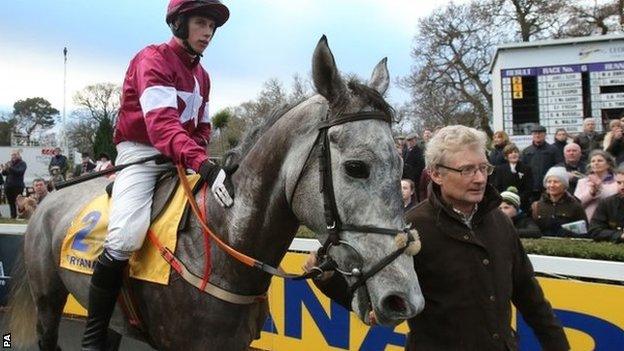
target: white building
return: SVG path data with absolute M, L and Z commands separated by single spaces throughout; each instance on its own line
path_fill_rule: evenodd
M 520 136 L 530 134 L 530 127 L 538 123 L 546 127 L 548 135 L 552 136 L 558 128 L 565 128 L 571 135 L 581 131 L 583 117 L 595 117 L 603 123 L 597 123 L 597 129 L 602 129 L 607 125 L 609 119 L 619 118 L 624 112 L 624 34 L 610 35 L 504 44 L 498 47 L 491 64 L 493 103 L 493 130 L 503 130 L 520 142 L 528 138 Z

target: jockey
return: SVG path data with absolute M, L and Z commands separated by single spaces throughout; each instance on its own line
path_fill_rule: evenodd
M 225 207 L 232 206 L 234 193 L 229 174 L 209 160 L 205 150 L 210 134 L 208 103 L 210 83 L 208 74 L 198 62 L 212 39 L 216 29 L 224 24 L 229 18 L 229 9 L 218 0 L 170 0 L 167 10 L 166 21 L 174 36 L 169 42 L 144 48 L 130 62 L 124 81 L 120 109 L 115 130 L 114 140 L 118 153 L 116 164 L 120 165 L 160 154 L 199 173 L 202 179 L 208 183 L 220 204 Z M 151 161 L 125 168 L 117 174 L 113 190 L 108 231 L 103 251 L 95 263 L 89 291 L 88 318 L 82 342 L 82 350 L 104 350 L 106 345 L 107 330 L 121 286 L 122 274 L 132 253 L 141 247 L 149 227 L 153 191 L 159 174 L 173 166 L 171 162 L 159 162 Z

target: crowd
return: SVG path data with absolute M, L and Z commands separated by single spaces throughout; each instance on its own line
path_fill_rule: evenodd
M 583 131 L 572 137 L 563 129 L 557 130 L 552 144 L 546 141 L 546 128 L 536 125 L 531 132 L 531 144 L 522 150 L 515 145 L 504 131 L 495 131 L 487 157 L 493 171 L 486 182 L 500 193 L 503 201 L 500 207 L 512 220 L 521 237 L 539 237 L 544 236 L 592 238 L 598 241 L 607 240 L 617 243 L 624 242 L 624 181 L 624 139 L 623 135 L 624 119 L 611 121 L 607 133 L 596 132 L 596 122 L 592 117 L 583 120 Z M 402 185 L 405 211 L 428 198 L 427 188 L 431 182 L 429 169 L 425 168 L 425 155 L 429 140 L 436 131 L 425 130 L 421 137 L 415 133 L 397 139 L 397 149 L 404 161 L 403 181 Z
M 4 192 L 10 211 L 10 218 L 29 219 L 38 204 L 45 198 L 49 191 L 53 190 L 56 183 L 61 182 L 74 177 L 78 177 L 85 174 L 105 170 L 113 167 L 110 157 L 105 153 L 101 153 L 95 163 L 91 159 L 89 153 L 83 153 L 81 163 L 76 165 L 73 171 L 69 172 L 69 163 L 67 157 L 61 153 L 61 148 L 55 148 L 48 167 L 49 176 L 48 180 L 41 178 L 34 179 L 31 187 L 26 187 L 24 180 L 24 176 L 27 168 L 27 164 L 22 158 L 19 150 L 13 150 L 10 155 L 11 159 L 0 167 L 0 185 L 3 185 Z

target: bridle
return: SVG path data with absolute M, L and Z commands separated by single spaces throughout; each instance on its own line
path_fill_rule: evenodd
M 324 216 L 326 224 L 327 238 L 317 254 L 321 263 L 302 276 L 294 279 L 315 278 L 325 272 L 332 271 L 358 279 L 349 288 L 349 296 L 353 296 L 354 292 L 366 283 L 366 281 L 392 262 L 403 253 L 410 242 L 415 240 L 407 228 L 399 229 L 357 225 L 342 222 L 338 212 L 334 189 L 333 177 L 332 173 L 330 144 L 328 132 L 331 127 L 348 123 L 367 120 L 379 120 L 389 123 L 393 122 L 390 116 L 380 111 L 364 111 L 339 115 L 331 120 L 329 107 L 325 118 L 318 126 L 318 134 L 304 164 L 304 169 L 313 152 L 317 149 L 319 161 L 320 191 L 323 195 Z M 349 231 L 394 236 L 401 232 L 406 233 L 408 240 L 407 245 L 394 251 L 377 262 L 367 271 L 362 271 L 362 268 L 354 268 L 349 271 L 341 270 L 335 260 L 331 256 L 331 249 L 335 247 L 346 246 L 360 258 L 363 257 L 356 248 L 347 241 L 340 238 L 340 232 Z M 291 193 L 294 194 L 300 179 L 300 174 Z

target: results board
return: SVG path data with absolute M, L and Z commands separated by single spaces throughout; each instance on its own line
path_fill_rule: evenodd
M 582 132 L 583 117 L 597 117 L 601 123 L 597 123 L 597 130 L 601 130 L 603 125 L 610 119 L 619 118 L 624 111 L 624 61 L 610 62 L 507 69 L 501 70 L 501 80 L 503 95 L 503 129 L 510 135 L 525 135 L 530 133 L 530 129 L 535 123 L 545 126 L 548 134 L 554 134 L 557 129 L 562 128 L 571 133 Z

